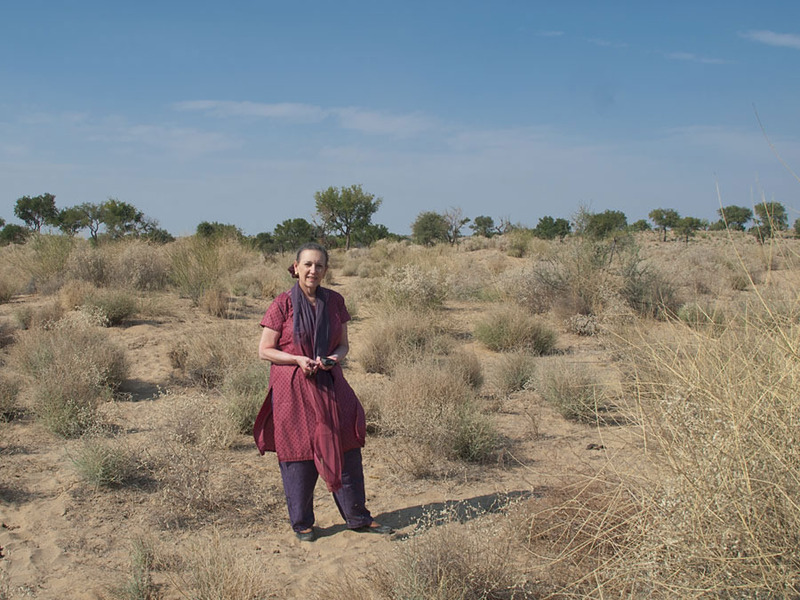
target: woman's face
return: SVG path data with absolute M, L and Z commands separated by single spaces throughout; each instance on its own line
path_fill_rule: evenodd
M 295 262 L 295 270 L 299 277 L 299 284 L 308 291 L 313 293 L 323 280 L 327 269 L 324 254 L 317 250 L 303 250 L 300 255 L 299 261 Z

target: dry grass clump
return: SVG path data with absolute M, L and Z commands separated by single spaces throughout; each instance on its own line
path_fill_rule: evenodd
M 88 321 L 79 313 L 74 313 L 68 318 L 64 318 L 49 330 L 36 329 L 23 332 L 9 351 L 9 366 L 24 377 L 20 395 L 31 403 L 38 420 L 54 433 L 64 437 L 76 437 L 93 426 L 97 420 L 97 408 L 99 403 L 112 397 L 113 392 L 126 377 L 128 368 L 124 351 L 109 339 L 103 330 Z
M 391 374 L 401 365 L 422 361 L 434 356 L 447 355 L 452 351 L 453 341 L 441 319 L 435 312 L 416 312 L 409 310 L 389 313 L 372 327 L 362 338 L 359 344 L 358 359 L 367 373 Z
M 591 365 L 571 363 L 561 357 L 540 363 L 537 369 L 536 380 L 536 389 L 545 401 L 556 409 L 559 414 L 566 419 L 585 423 L 603 421 L 602 413 L 608 410 L 609 404 L 607 387 L 601 380 L 596 368 Z
M 123 289 L 100 289 L 89 292 L 81 304 L 80 309 L 101 317 L 105 325 L 110 327 L 117 326 L 137 314 L 138 308 L 137 298 L 128 291 Z
M 554 352 L 557 339 L 556 332 L 536 318 L 527 313 L 509 305 L 501 305 L 491 308 L 486 316 L 475 324 L 474 337 L 491 350 L 500 352 L 511 351 L 526 351 L 536 355 L 546 355 Z
M 517 228 L 502 236 L 502 245 L 509 256 L 516 258 L 521 258 L 529 254 L 529 247 L 534 238 L 532 230 L 523 228 Z
M 78 448 L 70 453 L 71 460 L 76 471 L 84 481 L 95 488 L 109 488 L 121 486 L 137 478 L 139 474 L 139 459 L 135 451 L 128 446 L 124 440 L 118 437 L 105 437 L 100 431 L 87 433 L 81 438 Z
M 726 311 L 716 304 L 703 303 L 699 302 L 691 302 L 681 306 L 677 313 L 677 318 L 684 323 L 694 328 L 706 328 L 719 331 L 728 325 L 728 319 Z
M 535 359 L 530 353 L 518 351 L 514 352 L 504 353 L 500 361 L 496 362 L 493 368 L 493 377 L 492 382 L 495 393 L 502 397 L 507 397 L 516 392 L 526 389 L 535 377 L 536 369 Z
M 574 598 L 679 597 L 659 594 L 644 571 L 632 577 L 625 561 L 635 560 L 640 566 L 651 557 L 637 555 L 648 536 L 648 515 L 639 496 L 619 483 L 596 478 L 582 479 L 549 490 L 543 497 L 529 499 L 510 508 L 507 522 L 515 524 L 512 534 L 517 533 L 529 558 L 527 577 L 536 582 L 536 597 Z
M 219 240 L 191 237 L 180 239 L 168 246 L 169 257 L 171 262 L 170 280 L 182 296 L 187 297 L 198 303 L 206 291 L 220 285 L 230 288 L 229 281 L 239 271 L 260 260 L 258 253 L 233 240 Z
M 66 268 L 69 257 L 77 241 L 67 236 L 43 234 L 34 234 L 23 246 L 16 246 L 10 251 L 5 252 L 3 257 L 9 267 L 18 274 L 20 282 L 27 282 L 27 287 L 47 295 L 56 292 L 68 277 Z
M 415 535 L 401 546 L 397 555 L 382 569 L 381 577 L 374 577 L 379 599 L 398 600 L 413 598 L 437 600 L 510 600 L 530 597 L 524 579 L 524 572 L 515 559 L 516 548 L 496 519 L 484 517 L 462 525 L 455 522 L 435 527 Z
M 257 334 L 252 327 L 238 322 L 227 322 L 204 327 L 203 329 L 181 339 L 176 340 L 170 350 L 169 355 L 173 368 L 178 369 L 190 383 L 209 388 L 217 387 L 223 383 L 228 375 L 258 360 L 255 337 Z M 253 343 L 246 343 L 249 339 Z
M 21 409 L 18 403 L 18 399 L 20 388 L 19 382 L 4 376 L 0 376 L 0 422 L 6 422 L 12 420 L 20 414 Z
M 187 569 L 184 581 L 191 598 L 198 600 L 239 600 L 255 598 L 267 598 L 273 590 L 265 573 L 263 565 L 256 555 L 247 555 L 243 553 L 240 545 L 224 540 L 218 532 L 214 531 L 209 537 L 192 542 L 185 555 Z
M 157 598 L 157 589 L 152 579 L 152 573 L 156 567 L 156 551 L 155 542 L 147 536 L 137 536 L 131 540 L 130 559 L 130 575 L 128 580 L 121 586 L 112 590 L 112 597 L 121 600 L 151 600 Z
M 227 415 L 224 400 L 218 396 L 212 397 L 206 394 L 191 394 L 178 396 L 169 396 L 170 401 L 169 410 L 165 418 L 165 445 L 175 442 L 183 446 L 189 446 L 196 447 L 198 451 L 204 451 L 229 448 L 237 438 L 239 431 L 232 421 Z
M 475 392 L 460 374 L 435 364 L 428 363 L 399 367 L 392 378 L 382 387 L 379 409 L 379 429 L 382 433 L 407 438 L 409 448 L 423 447 L 440 458 L 456 459 L 477 462 L 487 459 L 496 448 L 497 434 L 490 418 L 481 413 L 479 402 Z
M 249 263 L 229 277 L 230 283 L 230 291 L 233 295 L 260 298 L 271 299 L 293 286 L 293 281 L 286 268 L 280 261 L 260 259 L 260 262 Z
M 224 379 L 220 390 L 224 397 L 226 414 L 238 432 L 245 434 L 251 433 L 258 412 L 265 398 L 269 383 L 269 369 L 263 361 L 253 359 L 228 372 Z
M 552 284 L 545 274 L 549 264 L 537 260 L 528 262 L 518 266 L 507 269 L 498 274 L 494 282 L 495 294 L 509 303 L 515 303 L 534 314 L 545 313 L 551 309 L 559 296 L 560 287 Z
M 4 277 L 5 276 L 0 276 L 0 304 L 4 304 L 10 301 L 13 296 L 18 293 L 18 287 L 12 284 L 12 282 Z
M 66 273 L 65 281 L 83 281 L 97 287 L 101 287 L 107 284 L 110 258 L 106 247 L 91 246 L 87 240 L 76 240 L 75 244 L 70 252 L 65 265 Z
M 227 291 L 215 286 L 205 291 L 202 295 L 199 301 L 199 305 L 204 311 L 213 316 L 223 318 L 228 317 L 231 306 L 231 299 Z
M 448 294 L 448 286 L 443 272 L 436 268 L 426 270 L 415 264 L 407 264 L 400 267 L 392 267 L 387 270 L 385 277 L 380 280 L 376 287 L 376 294 L 378 301 L 385 305 L 396 309 L 411 310 L 426 310 L 440 308 Z
M 23 329 L 48 329 L 53 327 L 64 315 L 65 311 L 61 302 L 57 300 L 49 300 L 37 306 L 32 306 L 24 304 L 14 310 L 14 317 L 18 325 Z
M 676 323 L 657 337 L 646 331 L 631 339 L 626 353 L 631 389 L 639 399 L 655 461 L 661 467 L 656 484 L 651 484 L 651 541 L 638 552 L 646 557 L 635 564 L 665 596 L 700 597 L 793 597 L 800 594 L 800 504 L 800 431 L 797 426 L 800 404 L 797 391 L 800 380 L 796 324 L 759 318 L 770 313 L 766 305 L 759 311 L 751 311 L 740 317 L 742 324 L 711 336 Z M 787 293 L 797 301 L 793 290 Z M 654 542 L 669 539 L 669 544 Z

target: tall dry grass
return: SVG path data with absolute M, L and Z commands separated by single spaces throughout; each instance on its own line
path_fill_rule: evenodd
M 404 440 L 408 451 L 402 459 L 407 463 L 408 470 L 417 476 L 426 476 L 436 471 L 442 460 L 461 460 L 479 462 L 488 459 L 496 449 L 498 438 L 491 416 L 484 413 L 479 397 L 462 374 L 434 361 L 399 366 L 389 381 L 384 382 L 378 393 L 377 408 L 373 413 L 377 415 L 377 429 L 384 435 L 396 436 Z
M 671 542 L 646 548 L 648 554 L 660 562 L 653 582 L 669 594 L 681 591 L 687 596 L 785 597 L 800 593 L 800 456 L 800 400 L 797 393 L 800 372 L 797 325 L 781 323 L 763 303 L 760 310 L 749 311 L 719 335 L 674 324 L 662 335 L 629 337 L 630 389 L 636 393 L 651 450 L 662 465 L 661 480 L 650 499 L 652 527 Z
M 23 332 L 9 351 L 8 366 L 23 378 L 20 397 L 31 406 L 38 420 L 53 433 L 65 437 L 76 437 L 95 426 L 99 420 L 97 410 L 100 403 L 111 399 L 114 391 L 126 377 L 128 370 L 125 351 L 110 339 L 105 331 L 81 313 L 73 313 L 59 321 L 50 329 L 34 329 Z

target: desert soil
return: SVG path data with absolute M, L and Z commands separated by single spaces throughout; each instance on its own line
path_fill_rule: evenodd
M 392 537 L 346 531 L 329 493 L 319 484 L 314 505 L 321 536 L 315 543 L 299 543 L 288 526 L 275 456 L 260 457 L 249 436 L 241 435 L 232 448 L 211 455 L 211 485 L 222 492 L 220 505 L 183 523 L 163 518 L 163 496 L 151 482 L 115 490 L 96 490 L 82 483 L 71 462 L 79 441 L 57 439 L 27 417 L 0 426 L 0 598 L 69 598 L 78 600 L 107 598 L 130 577 L 131 540 L 147 535 L 158 541 L 160 555 L 177 557 L 172 564 L 168 560 L 153 574 L 159 598 L 190 598 L 180 561 L 222 539 L 234 547 L 237 556 L 261 570 L 274 598 L 305 598 L 328 579 L 346 571 L 358 577 L 396 552 L 425 515 L 456 507 L 464 519 L 498 509 L 506 499 L 543 497 L 578 473 L 590 476 L 613 464 L 620 469 L 638 444 L 635 427 L 596 427 L 564 421 L 531 392 L 520 392 L 506 399 L 490 399 L 499 410 L 487 412 L 487 419 L 494 419 L 504 441 L 504 449 L 492 464 L 456 466 L 436 476 L 417 480 L 403 470 L 405 449 L 387 438 L 370 436 L 364 452 L 368 505 L 377 520 L 397 530 Z M 127 350 L 132 370 L 123 390 L 126 395 L 105 407 L 110 420 L 119 426 L 131 445 L 147 453 L 163 420 L 179 399 L 209 392 L 187 387 L 172 367 L 168 352 L 176 339 L 220 321 L 172 295 L 161 300 L 169 303 L 166 316 L 133 321 L 113 329 L 113 334 Z M 573 359 L 610 367 L 600 340 L 560 333 L 560 348 Z M 242 328 L 242 344 L 251 345 L 255 353 L 259 334 L 257 324 L 267 302 L 244 300 L 235 325 Z M 481 307 L 475 303 L 449 304 L 444 314 L 467 334 Z M 476 352 L 487 375 L 501 356 L 484 350 L 464 335 L 464 343 Z M 20 297 L 0 307 L 0 318 L 10 321 L 20 305 L 45 301 L 37 297 Z M 346 371 L 355 390 L 366 377 L 354 357 Z M 351 346 L 356 349 L 367 319 L 357 319 L 351 326 Z M 351 278 L 340 277 L 335 288 L 347 297 Z

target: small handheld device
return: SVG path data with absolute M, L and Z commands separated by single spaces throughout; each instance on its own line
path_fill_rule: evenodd
M 336 364 L 336 360 L 326 357 L 322 357 L 320 360 L 323 365 L 327 367 L 331 367 L 335 365 Z

